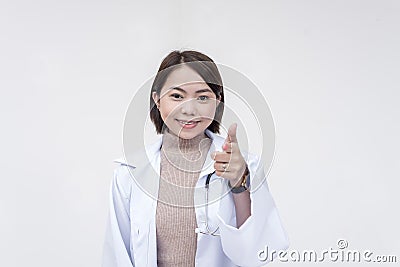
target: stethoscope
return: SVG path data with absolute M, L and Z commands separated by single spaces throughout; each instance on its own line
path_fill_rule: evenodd
M 205 184 L 205 208 L 205 230 L 203 230 L 200 228 L 199 227 L 195 229 L 195 232 L 198 233 L 214 236 L 220 236 L 220 234 L 215 232 L 218 232 L 219 226 L 214 230 L 211 230 L 208 223 L 208 210 L 209 192 L 209 185 L 211 177 L 215 172 L 214 170 L 213 172 L 207 175 L 207 178 Z

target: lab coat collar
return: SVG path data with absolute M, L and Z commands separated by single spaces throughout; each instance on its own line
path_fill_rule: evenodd
M 205 133 L 212 141 L 212 143 L 206 157 L 204 165 L 204 169 L 201 171 L 200 176 L 201 177 L 214 171 L 214 162 L 211 158 L 211 153 L 222 148 L 225 139 L 222 137 L 214 133 L 206 128 Z M 154 169 L 159 171 L 160 155 L 160 151 L 162 143 L 163 138 L 163 134 L 157 135 L 157 140 L 151 144 L 145 147 L 146 153 L 149 161 L 153 166 Z M 135 168 L 139 165 L 135 163 L 129 161 L 130 157 L 127 158 L 125 154 L 124 157 L 114 160 L 115 162 Z M 133 157 L 137 159 L 137 157 Z

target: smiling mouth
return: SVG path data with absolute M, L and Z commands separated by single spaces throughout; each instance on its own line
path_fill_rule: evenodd
M 200 122 L 200 120 L 188 120 L 190 121 L 184 120 L 178 120 L 177 118 L 177 120 L 180 124 L 187 125 L 194 125 Z

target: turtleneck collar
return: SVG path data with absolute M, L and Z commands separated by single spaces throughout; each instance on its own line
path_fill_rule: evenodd
M 185 139 L 181 138 L 173 133 L 167 128 L 166 129 L 162 137 L 163 139 L 162 146 L 162 150 L 171 153 L 181 153 L 185 154 L 186 153 L 197 152 L 202 151 L 210 145 L 211 141 L 209 137 L 203 132 L 191 139 Z

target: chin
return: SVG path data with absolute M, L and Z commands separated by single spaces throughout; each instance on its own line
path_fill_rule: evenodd
M 198 129 L 195 131 L 190 131 L 180 129 L 176 129 L 176 131 L 174 131 L 175 135 L 176 135 L 183 139 L 191 139 L 197 136 L 203 132 L 204 132 L 205 128 L 204 130 L 200 130 Z
M 188 133 L 184 132 L 180 132 L 179 135 L 180 138 L 185 139 L 191 139 L 195 137 L 199 134 L 201 133 L 196 132 L 195 134 L 194 132 Z

